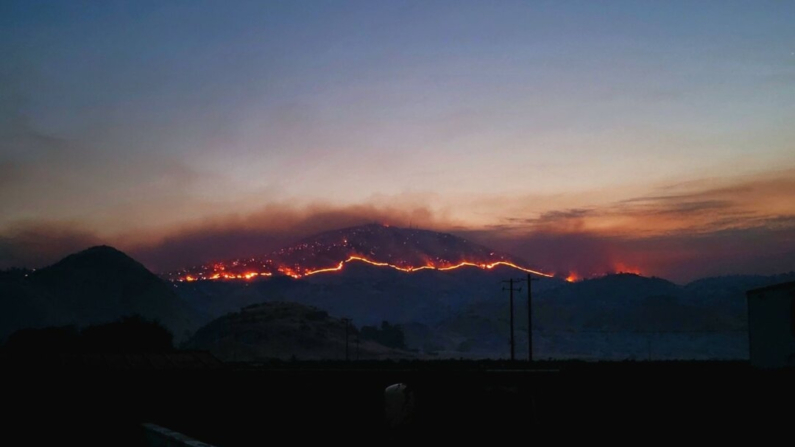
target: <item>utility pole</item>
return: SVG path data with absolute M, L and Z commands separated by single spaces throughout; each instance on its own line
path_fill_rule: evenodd
M 527 275 L 528 304 L 527 302 L 528 308 L 528 358 L 529 362 L 533 363 L 533 341 L 532 308 L 532 281 L 537 281 L 539 278 L 533 278 L 529 272 Z
M 345 360 L 349 362 L 349 329 L 351 321 L 351 319 L 347 318 L 340 319 L 344 322 L 345 326 Z
M 515 359 L 515 348 L 514 325 L 514 306 L 513 291 L 521 291 L 521 288 L 515 289 L 514 286 L 514 282 L 520 282 L 523 280 L 515 280 L 512 278 L 507 281 L 502 281 L 510 283 L 507 289 L 503 286 L 503 291 L 508 290 L 510 291 L 510 335 L 511 357 L 512 363 Z

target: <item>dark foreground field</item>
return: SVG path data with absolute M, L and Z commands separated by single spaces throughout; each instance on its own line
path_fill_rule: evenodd
M 664 436 L 689 437 L 697 433 L 714 440 L 742 433 L 762 437 L 774 431 L 788 431 L 793 420 L 795 397 L 792 371 L 758 372 L 741 362 L 600 363 L 566 362 L 511 363 L 503 362 L 383 362 L 319 363 L 287 362 L 264 365 L 221 365 L 190 363 L 155 369 L 151 360 L 147 364 L 101 359 L 93 362 L 27 364 L 5 359 L 3 405 L 6 440 L 22 436 L 14 445 L 40 445 L 52 441 L 65 445 L 142 445 L 141 422 L 152 422 L 219 446 L 246 446 L 313 441 L 339 441 L 352 445 L 423 441 L 513 440 L 524 443 L 540 439 L 579 437 L 632 441 L 641 433 L 646 441 Z M 412 387 L 417 400 L 412 423 L 395 431 L 384 424 L 384 388 L 399 381 Z

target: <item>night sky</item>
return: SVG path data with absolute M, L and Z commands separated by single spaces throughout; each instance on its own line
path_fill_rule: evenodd
M 258 255 L 314 232 L 373 221 L 448 231 L 509 252 L 544 270 L 588 275 L 631 269 L 681 282 L 708 275 L 740 273 L 773 274 L 795 269 L 795 2 L 771 1 L 515 2 L 267 1 L 23 1 L 0 3 L 0 266 L 42 266 L 65 254 L 98 243 L 113 244 L 158 271 L 216 258 Z

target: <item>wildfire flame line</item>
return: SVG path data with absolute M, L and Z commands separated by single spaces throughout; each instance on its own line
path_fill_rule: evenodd
M 408 273 L 424 270 L 429 270 L 448 271 L 464 267 L 473 267 L 490 270 L 498 266 L 505 266 L 514 268 L 521 271 L 545 277 L 552 278 L 554 275 L 541 272 L 536 270 L 525 268 L 507 261 L 499 261 L 491 263 L 475 263 L 465 261 L 455 265 L 443 266 L 427 265 L 416 267 L 403 267 L 389 263 L 373 261 L 363 257 L 357 256 L 351 256 L 347 259 L 340 262 L 337 266 L 306 271 L 302 273 L 287 267 L 280 267 L 278 270 L 282 273 L 296 279 L 322 273 L 341 271 L 347 263 L 357 261 L 380 267 L 388 267 L 400 271 Z M 248 280 L 257 276 L 272 276 L 272 274 L 265 272 L 261 273 L 250 272 L 242 274 L 222 273 L 215 273 L 211 276 L 207 277 L 208 280 L 229 279 L 244 279 Z M 195 281 L 201 279 L 194 276 L 189 275 L 178 280 L 181 281 Z
M 512 263 L 504 261 L 500 261 L 488 264 L 480 264 L 469 262 L 462 262 L 458 264 L 444 267 L 437 267 L 432 265 L 428 265 L 417 267 L 402 267 L 387 263 L 372 261 L 362 257 L 352 256 L 346 260 L 341 262 L 336 267 L 326 268 L 307 272 L 302 276 L 309 276 L 314 274 L 338 271 L 342 270 L 345 264 L 355 260 L 376 266 L 388 267 L 397 270 L 409 273 L 427 269 L 443 271 L 447 271 L 456 269 L 467 266 L 475 267 L 485 269 L 491 269 L 501 265 L 511 267 L 529 273 L 551 278 L 553 275 L 522 267 Z

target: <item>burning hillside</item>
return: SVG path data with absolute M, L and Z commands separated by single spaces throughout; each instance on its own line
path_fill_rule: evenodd
M 168 274 L 167 278 L 174 281 L 214 280 L 229 279 L 251 279 L 263 276 L 283 275 L 298 278 L 320 273 L 342 270 L 346 264 L 352 262 L 361 262 L 408 272 L 427 269 L 448 270 L 463 267 L 475 267 L 489 269 L 501 265 L 513 267 L 526 272 L 547 276 L 551 275 L 523 267 L 525 263 L 517 258 L 503 254 L 453 235 L 426 230 L 400 228 L 377 224 L 372 224 L 321 233 L 260 258 L 240 259 L 222 262 L 216 262 L 190 268 Z

